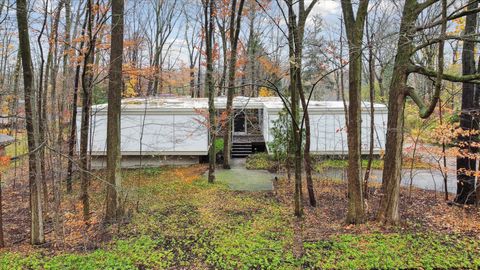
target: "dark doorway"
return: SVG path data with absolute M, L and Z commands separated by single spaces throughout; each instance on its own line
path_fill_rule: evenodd
M 246 117 L 244 111 L 236 111 L 235 113 L 234 124 L 234 128 L 233 132 L 236 134 L 246 134 Z

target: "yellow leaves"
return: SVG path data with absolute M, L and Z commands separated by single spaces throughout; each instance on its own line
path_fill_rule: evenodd
M 271 97 L 276 95 L 272 91 L 267 88 L 263 86 L 259 88 L 259 97 Z
M 137 96 L 138 95 L 135 90 L 135 88 L 138 82 L 137 83 L 137 78 L 134 76 L 133 75 L 130 79 L 126 84 L 126 88 L 123 92 L 122 95 L 124 98 L 128 98 Z
M 455 34 L 460 34 L 465 30 L 465 26 L 466 22 L 465 17 L 461 17 L 454 20 L 453 21 L 455 25 L 455 27 L 453 31 L 450 33 Z

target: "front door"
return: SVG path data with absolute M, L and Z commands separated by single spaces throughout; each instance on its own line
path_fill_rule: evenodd
M 234 125 L 233 129 L 234 134 L 243 135 L 241 134 L 246 134 L 246 121 L 245 112 L 243 111 L 235 111 Z

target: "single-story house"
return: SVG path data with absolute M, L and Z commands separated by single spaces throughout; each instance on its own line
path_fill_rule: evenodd
M 204 98 L 179 97 L 175 98 L 130 98 L 122 101 L 121 136 L 122 167 L 155 166 L 166 164 L 186 164 L 197 163 L 205 159 L 208 154 L 209 143 L 208 128 L 208 100 Z M 274 97 L 235 97 L 233 104 L 235 111 L 234 115 L 232 157 L 243 157 L 255 151 L 269 151 L 268 143 L 274 139 L 271 130 L 284 106 L 280 98 Z M 311 131 L 311 154 L 326 155 L 347 155 L 347 139 L 344 106 L 343 102 L 333 101 L 311 101 L 309 108 Z M 92 156 L 92 167 L 105 167 L 107 124 L 107 104 L 93 105 L 92 112 L 89 150 Z M 379 153 L 384 149 L 387 119 L 387 109 L 385 105 L 375 103 L 375 154 Z M 365 153 L 369 150 L 370 114 L 370 103 L 364 102 L 362 110 L 362 148 Z M 226 107 L 226 97 L 217 97 L 214 102 L 221 118 L 222 112 Z M 78 117 L 77 129 L 80 134 L 80 117 Z

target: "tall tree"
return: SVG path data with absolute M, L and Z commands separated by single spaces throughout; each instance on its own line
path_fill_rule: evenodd
M 215 0 L 204 0 L 202 1 L 204 12 L 204 27 L 206 51 L 206 67 L 205 82 L 208 93 L 209 129 L 209 159 L 208 182 L 213 183 L 215 179 L 216 153 L 215 145 L 216 135 L 216 111 L 214 102 L 215 94 L 215 88 L 213 74 L 213 63 L 214 59 L 213 50 L 214 23 L 215 5 Z
M 109 73 L 108 112 L 107 125 L 107 179 L 108 183 L 107 188 L 106 209 L 105 222 L 113 222 L 117 220 L 120 214 L 121 206 L 119 191 L 121 187 L 121 153 L 120 149 L 121 141 L 121 123 L 120 119 L 121 115 L 122 81 L 123 40 L 124 24 L 124 0 L 112 0 L 112 17 L 111 40 L 110 66 Z
M 399 214 L 400 184 L 403 145 L 404 109 L 406 97 L 410 97 L 419 108 L 419 117 L 428 118 L 433 112 L 440 97 L 443 80 L 455 82 L 468 82 L 480 79 L 480 74 L 468 75 L 455 75 L 444 73 L 444 42 L 449 39 L 462 40 L 472 38 L 468 36 L 446 35 L 448 21 L 479 12 L 478 8 L 465 11 L 461 9 L 452 10 L 447 17 L 448 0 L 431 0 L 420 2 L 416 0 L 406 0 L 403 9 L 396 55 L 389 92 L 387 133 L 385 163 L 383 174 L 382 191 L 383 195 L 381 199 L 378 215 L 379 220 L 388 224 L 397 224 L 400 218 Z M 428 104 L 424 102 L 414 88 L 408 85 L 408 76 L 414 73 L 424 75 L 435 80 L 434 90 Z M 417 64 L 413 63 L 412 56 L 423 48 L 434 45 L 438 48 L 437 60 L 437 70 L 432 70 Z M 430 39 L 416 46 L 414 39 L 422 31 L 440 26 L 438 37 Z M 429 8 L 441 13 L 431 21 L 426 22 L 420 26 L 416 26 L 416 21 L 420 14 Z
M 292 133 L 294 148 L 294 157 L 295 179 L 294 212 L 297 217 L 303 216 L 303 202 L 302 179 L 302 155 L 303 133 L 303 126 L 305 121 L 309 122 L 308 113 L 308 102 L 305 97 L 302 80 L 302 69 L 303 43 L 306 20 L 315 5 L 319 1 L 313 0 L 307 7 L 304 0 L 296 2 L 289 0 L 285 0 L 288 10 L 288 32 L 287 36 L 289 51 L 289 80 L 290 108 L 289 112 L 292 119 Z M 313 190 L 313 183 L 307 183 L 310 198 L 310 202 L 313 206 L 316 204 Z M 303 112 L 303 117 L 300 119 L 300 103 L 302 104 Z M 298 7 L 298 12 L 295 11 L 295 7 Z M 311 169 L 311 165 L 307 168 Z M 306 151 L 309 155 L 309 150 Z
M 77 61 L 75 69 L 75 74 L 74 79 L 72 101 L 71 115 L 70 126 L 70 133 L 68 143 L 68 157 L 66 183 L 66 189 L 68 193 L 72 192 L 73 165 L 75 151 L 75 147 L 77 139 L 77 112 L 78 92 L 80 84 L 81 68 L 81 62 Z M 85 18 L 83 24 L 81 33 L 82 37 L 85 35 L 88 19 L 89 13 L 85 12 Z M 79 45 L 78 54 L 79 60 L 84 55 L 83 51 L 85 42 L 83 38 Z
M 40 164 L 37 149 L 39 147 L 38 140 L 38 125 L 36 113 L 34 106 L 35 102 L 33 84 L 34 77 L 32 63 L 27 15 L 27 7 L 26 0 L 17 0 L 17 17 L 20 51 L 22 62 L 24 85 L 25 111 L 27 134 L 27 138 L 29 154 L 29 178 L 30 200 L 31 224 L 31 244 L 41 244 L 45 242 L 44 233 L 44 228 L 42 206 L 41 181 L 39 170 L 40 170 Z
M 94 33 L 94 18 L 95 16 L 93 0 L 87 0 L 87 29 L 88 41 L 87 51 L 84 58 L 82 78 L 82 111 L 80 137 L 80 150 L 79 155 L 80 159 L 81 181 L 81 195 L 80 195 L 83 207 L 83 217 L 85 221 L 88 221 L 90 217 L 90 209 L 88 189 L 90 176 L 89 173 L 89 162 L 88 151 L 91 109 L 92 101 L 92 95 L 94 75 L 94 68 L 93 70 L 96 41 L 96 33 Z
M 174 32 L 176 25 L 179 20 L 181 12 L 180 13 L 178 8 L 179 0 L 171 0 L 167 1 L 161 0 L 153 1 L 155 17 L 153 48 L 153 53 L 151 61 L 152 66 L 155 67 L 156 75 L 153 82 L 149 82 L 149 94 L 154 95 L 159 93 L 163 93 L 164 81 L 164 66 L 166 57 L 173 43 L 167 44 L 171 36 Z
M 225 132 L 224 137 L 224 146 L 223 153 L 224 159 L 223 168 L 230 169 L 230 156 L 232 136 L 233 122 L 233 100 L 235 92 L 235 81 L 237 57 L 237 51 L 240 31 L 242 15 L 245 0 L 240 0 L 239 2 L 238 11 L 237 8 L 237 0 L 233 0 L 230 11 L 230 24 L 229 28 L 230 46 L 230 56 L 228 68 L 228 87 L 226 108 L 227 118 L 227 123 Z
M 364 223 L 365 219 L 363 185 L 361 174 L 361 85 L 362 63 L 362 45 L 365 22 L 368 11 L 368 6 L 369 0 L 360 0 L 356 15 L 355 16 L 351 0 L 341 0 L 342 8 L 344 19 L 344 23 L 347 36 L 349 51 L 349 93 L 347 134 L 348 146 L 348 169 L 347 173 L 348 177 L 348 200 L 347 223 L 354 224 Z
M 457 194 L 454 201 L 461 204 L 474 204 L 476 195 L 475 192 L 475 175 L 471 172 L 476 170 L 476 164 L 477 160 L 473 153 L 477 151 L 476 147 L 472 147 L 475 136 L 468 132 L 464 135 L 460 135 L 459 139 L 459 143 L 461 154 L 457 158 Z M 478 120 L 475 118 L 479 108 L 478 99 L 479 93 L 476 92 L 477 88 L 475 84 L 471 82 L 464 82 L 462 90 L 460 121 L 460 127 L 465 131 L 475 131 L 479 129 Z M 476 41 L 472 40 L 463 40 L 462 63 L 462 69 L 463 75 L 471 75 L 477 72 L 475 65 L 475 53 Z M 466 16 L 464 35 L 471 36 L 477 32 L 477 12 Z M 478 1 L 473 1 L 468 5 L 467 10 L 473 10 L 478 8 Z

